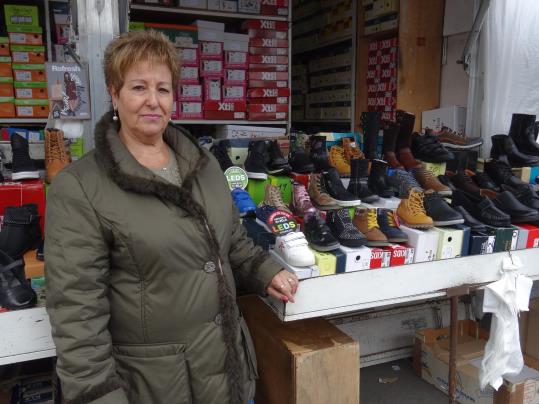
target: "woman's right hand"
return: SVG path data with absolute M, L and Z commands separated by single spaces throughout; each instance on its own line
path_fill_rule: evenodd
M 293 303 L 295 302 L 294 298 L 294 294 L 295 294 L 299 285 L 299 280 L 296 275 L 285 270 L 281 270 L 280 272 L 276 274 L 269 285 L 266 290 L 268 294 L 276 298 L 285 302 L 289 301 Z

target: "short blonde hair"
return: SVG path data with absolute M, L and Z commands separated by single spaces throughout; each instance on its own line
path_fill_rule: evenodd
M 150 30 L 148 31 L 139 31 L 124 33 L 109 43 L 105 51 L 104 58 L 104 71 L 106 86 L 118 92 L 123 87 L 125 74 L 129 69 L 141 62 L 148 62 L 152 64 L 163 64 L 171 70 L 173 88 L 175 92 L 179 79 L 179 61 L 176 50 L 173 45 L 165 35 L 159 32 Z

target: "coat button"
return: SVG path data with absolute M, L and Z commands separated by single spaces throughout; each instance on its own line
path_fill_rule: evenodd
M 222 320 L 222 315 L 223 314 L 219 313 L 215 316 L 214 321 L 214 323 L 219 326 L 223 325 L 222 324 L 223 318 Z
M 209 261 L 205 263 L 203 268 L 206 273 L 210 273 L 215 271 L 216 270 L 216 266 L 214 262 L 210 261 Z

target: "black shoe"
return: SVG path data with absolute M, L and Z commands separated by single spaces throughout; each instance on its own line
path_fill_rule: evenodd
M 475 172 L 477 173 L 468 172 L 468 174 L 477 185 L 479 188 L 484 189 L 489 189 L 496 192 L 500 192 L 500 188 L 486 173 L 482 172 Z
M 394 197 L 394 193 L 393 189 L 389 183 L 387 173 L 388 165 L 385 161 L 379 160 L 371 160 L 371 171 L 368 180 L 368 186 L 373 192 L 381 197 L 386 198 Z
M 351 248 L 358 248 L 367 244 L 367 238 L 354 226 L 349 214 L 348 209 L 341 209 L 339 210 L 332 210 L 327 213 L 326 222 L 333 235 L 334 235 L 341 245 Z
M 428 190 L 424 192 L 424 205 L 426 214 L 432 218 L 434 226 L 446 226 L 464 223 L 464 218 L 460 213 L 451 208 L 447 202 L 442 197 L 432 190 Z
M 455 207 L 457 206 L 461 206 L 473 216 L 477 220 L 487 225 L 495 227 L 508 227 L 511 225 L 510 216 L 497 208 L 491 200 L 485 197 L 479 195 L 467 193 L 457 189 L 452 196 L 452 202 L 451 206 Z
M 249 143 L 248 156 L 244 164 L 245 169 L 249 178 L 256 179 L 267 179 L 267 174 L 268 170 L 266 165 L 266 161 L 268 160 L 266 144 L 265 141 L 260 140 L 258 141 L 252 141 Z
M 431 130 L 425 130 L 425 135 L 420 135 L 417 133 L 412 134 L 412 147 L 411 147 L 413 155 L 418 159 L 426 162 L 439 163 L 447 162 L 455 159 L 455 155 L 449 151 L 439 142 L 437 137 L 433 135 Z
M 37 301 L 37 296 L 25 278 L 24 271 L 24 261 L 20 259 L 15 260 L 9 256 L 4 252 L 0 250 L 0 306 L 10 310 L 15 310 L 33 307 Z
M 294 151 L 291 152 L 289 159 L 289 163 L 291 167 L 292 171 L 297 173 L 302 174 L 312 173 L 315 169 L 314 165 L 310 160 L 304 148 L 299 146 L 296 146 Z
M 469 227 L 472 232 L 477 233 L 482 233 L 487 231 L 486 225 L 476 219 L 462 206 L 453 206 L 453 209 L 462 215 L 464 219 L 464 224 Z
M 535 166 L 539 164 L 539 157 L 525 154 L 518 150 L 511 137 L 501 134 L 503 135 L 495 135 L 491 137 L 492 145 L 490 153 L 490 157 L 503 162 L 513 167 L 522 167 Z
M 527 206 L 518 201 L 518 199 L 511 193 L 507 191 L 502 191 L 497 197 L 492 200 L 496 207 L 507 214 L 511 217 L 511 222 L 516 223 L 523 223 L 535 221 L 539 220 L 539 213 L 538 211 Z
M 480 195 L 481 189 L 477 185 L 466 172 L 460 171 L 454 174 L 448 172 L 448 176 L 450 180 L 454 187 L 458 189 L 467 193 Z
M 503 184 L 511 186 L 517 186 L 527 184 L 519 178 L 514 176 L 509 165 L 497 160 L 492 160 L 485 163 L 485 171 L 494 182 L 499 186 Z
M 347 191 L 343 184 L 336 168 L 333 167 L 328 170 L 322 174 L 323 180 L 327 191 L 329 195 L 335 199 L 340 206 L 345 207 L 349 207 L 358 206 L 362 201 Z
M 39 178 L 39 171 L 34 161 L 30 158 L 28 141 L 23 137 L 15 133 L 11 137 L 12 159 L 12 180 L 33 179 Z
M 408 236 L 397 225 L 395 218 L 395 214 L 393 210 L 389 209 L 377 209 L 377 221 L 380 229 L 391 243 L 403 243 L 408 241 Z
M 289 174 L 291 170 L 287 160 L 283 156 L 277 140 L 268 141 L 267 146 L 267 151 L 268 159 L 267 163 L 268 173 L 272 174 L 277 175 Z
M 364 152 L 365 158 L 369 160 L 378 158 L 376 151 L 378 141 L 378 137 L 380 126 L 380 112 L 363 112 L 361 115 L 361 125 L 363 130 L 364 146 Z
M 18 259 L 22 257 L 25 252 L 38 247 L 42 238 L 41 229 L 39 222 L 40 218 L 35 204 L 28 204 L 18 207 L 7 207 L 5 210 L 2 230 L 0 233 L 0 249 L 14 259 Z
M 363 202 L 368 203 L 373 202 L 379 199 L 378 195 L 374 194 L 368 186 L 368 160 L 364 159 L 353 158 L 350 160 L 351 166 L 351 175 L 349 184 L 347 188 L 347 191 L 357 197 Z
M 502 190 L 511 192 L 515 196 L 518 201 L 527 206 L 531 208 L 539 211 L 539 196 L 533 189 L 531 185 L 525 184 L 527 185 L 522 185 L 517 187 L 513 187 L 506 185 L 502 185 Z
M 455 185 L 452 183 L 448 176 L 444 174 L 445 175 L 438 175 L 437 177 L 440 182 L 441 183 L 451 189 L 451 191 L 455 191 L 456 189 Z
M 210 152 L 216 157 L 223 172 L 230 167 L 234 165 L 232 162 L 228 153 L 228 148 L 227 141 L 222 140 L 217 143 L 210 148 Z
M 539 145 L 536 141 L 537 137 L 535 115 L 519 114 L 513 114 L 512 117 L 509 135 L 517 146 L 519 151 L 526 154 L 534 156 L 539 156 Z
M 333 167 L 329 164 L 328 156 L 329 158 L 326 143 L 326 138 L 323 136 L 311 136 L 310 143 L 310 158 L 314 165 L 317 172 L 326 171 Z
M 305 221 L 303 227 L 303 232 L 310 246 L 315 250 L 324 252 L 334 250 L 340 247 L 340 244 L 331 232 L 331 231 L 324 221 L 316 214 L 311 214 Z

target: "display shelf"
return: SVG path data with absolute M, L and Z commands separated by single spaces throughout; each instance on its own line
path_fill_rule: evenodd
M 149 12 L 169 13 L 193 15 L 195 17 L 212 17 L 224 19 L 256 19 L 265 20 L 288 21 L 288 16 L 273 16 L 254 14 L 236 13 L 232 13 L 200 9 L 191 9 L 175 7 L 164 7 L 147 5 L 131 4 L 130 8 L 133 10 L 139 10 Z
M 266 302 L 283 321 L 289 321 L 347 313 L 371 308 L 446 296 L 446 289 L 464 285 L 481 285 L 499 280 L 502 260 L 510 255 L 506 252 L 471 256 L 441 261 L 435 261 L 395 267 L 338 274 L 301 280 L 295 299 L 295 303 L 285 303 L 273 298 L 265 298 Z M 539 280 L 539 248 L 511 252 L 513 257 L 519 257 L 523 265 L 519 272 L 530 277 L 534 280 Z
M 287 125 L 287 121 L 258 121 L 236 120 L 205 120 L 202 119 L 198 120 L 174 120 L 171 122 L 178 124 L 184 124 L 197 125 L 195 124 L 206 125 L 210 124 L 217 125 L 249 125 L 253 126 L 262 125 Z
M 295 56 L 315 51 L 319 51 L 328 47 L 332 46 L 349 41 L 353 39 L 351 35 L 347 35 L 339 38 L 334 39 L 330 41 L 320 43 L 316 43 L 309 47 L 296 50 L 293 50 L 292 55 Z
M 43 124 L 47 122 L 47 118 L 0 118 L 0 124 L 12 123 L 13 124 Z

